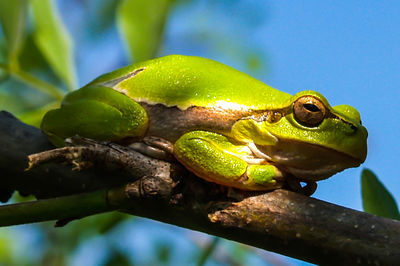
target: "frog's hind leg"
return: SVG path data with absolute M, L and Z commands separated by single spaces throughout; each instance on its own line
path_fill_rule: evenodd
M 228 138 L 222 135 L 210 132 L 202 131 L 194 131 L 184 134 L 174 145 L 174 155 L 188 169 L 197 175 L 209 181 L 224 185 L 246 190 L 267 190 L 276 188 L 282 186 L 281 173 L 276 167 L 265 162 L 265 164 L 261 163 L 264 160 L 258 160 L 258 164 L 250 164 L 256 162 L 258 158 L 254 158 L 249 148 L 244 145 L 236 145 L 230 142 Z
M 138 103 L 126 96 L 112 89 L 104 87 L 94 86 L 80 89 L 68 95 L 59 109 L 52 110 L 47 113 L 43 119 L 41 127 L 55 145 L 60 146 L 64 146 L 64 139 L 76 135 L 97 140 L 118 141 L 128 138 L 139 138 L 143 136 L 147 128 L 148 122 L 147 113 Z

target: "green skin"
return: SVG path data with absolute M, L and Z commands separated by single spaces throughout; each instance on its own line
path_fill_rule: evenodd
M 55 145 L 60 146 L 64 145 L 64 139 L 76 135 L 94 139 L 125 143 L 139 142 L 147 137 L 158 137 L 173 143 L 173 155 L 187 168 L 198 176 L 215 183 L 247 190 L 268 190 L 282 187 L 286 178 L 294 178 L 299 181 L 312 182 L 326 178 L 346 168 L 359 166 L 365 159 L 367 151 L 367 131 L 361 124 L 359 113 L 352 106 L 343 105 L 332 107 L 322 95 L 313 91 L 303 91 L 293 96 L 270 87 L 248 75 L 215 61 L 199 57 L 172 55 L 135 64 L 101 76 L 82 88 L 67 95 L 62 104 L 61 108 L 49 111 L 44 117 L 41 127 Z M 299 112 L 295 107 L 296 100 L 310 97 L 319 103 L 324 112 L 323 116 L 315 119 L 315 106 L 299 104 Z M 302 119 L 300 114 L 305 114 Z

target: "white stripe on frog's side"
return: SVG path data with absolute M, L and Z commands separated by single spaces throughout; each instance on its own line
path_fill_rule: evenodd
M 124 94 L 127 94 L 120 90 L 118 90 L 117 86 L 122 82 L 136 75 L 146 69 L 145 68 L 145 67 L 137 69 L 121 77 L 115 79 L 100 83 L 98 85 L 107 87 L 112 88 Z

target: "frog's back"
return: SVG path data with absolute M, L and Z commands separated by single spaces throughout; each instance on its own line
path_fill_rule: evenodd
M 112 88 L 123 93 L 139 102 L 151 104 L 161 103 L 167 106 L 176 106 L 181 109 L 186 109 L 191 106 L 208 107 L 225 107 L 239 109 L 243 107 L 255 110 L 275 109 L 283 106 L 290 99 L 290 95 L 275 89 L 255 79 L 248 75 L 223 64 L 209 59 L 193 56 L 171 55 L 131 65 L 104 75 L 96 79 L 89 84 L 101 84 Z

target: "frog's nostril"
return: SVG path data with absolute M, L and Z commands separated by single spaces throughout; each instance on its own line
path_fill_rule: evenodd
M 357 131 L 358 127 L 357 127 L 353 125 L 351 125 L 351 129 L 354 131 Z

